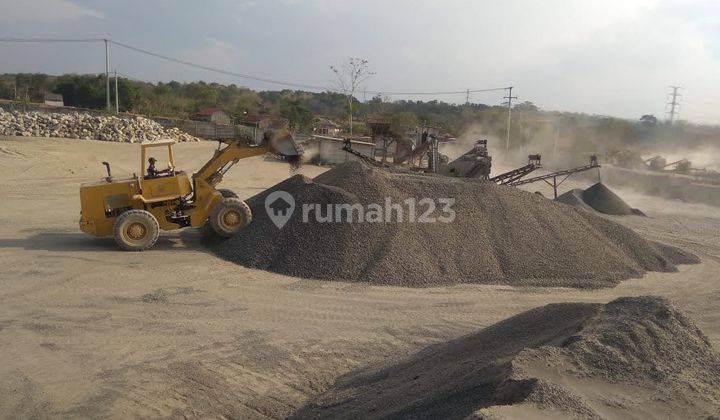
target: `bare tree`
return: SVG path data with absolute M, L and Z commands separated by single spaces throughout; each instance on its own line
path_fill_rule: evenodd
M 338 90 L 346 96 L 348 102 L 349 112 L 349 128 L 351 136 L 353 131 L 353 102 L 355 93 L 358 87 L 365 81 L 376 73 L 370 71 L 368 67 L 368 60 L 360 58 L 350 58 L 348 62 L 338 67 L 330 65 L 330 68 L 335 75 L 336 79 L 335 83 Z

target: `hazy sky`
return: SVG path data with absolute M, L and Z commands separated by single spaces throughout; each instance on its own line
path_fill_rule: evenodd
M 520 100 L 530 100 L 545 109 L 568 110 L 635 118 L 648 112 L 664 118 L 669 84 L 682 86 L 681 118 L 697 122 L 720 123 L 720 0 L 661 0 L 383 0 L 193 0 L 95 1 L 83 0 L 0 0 L 0 37 L 104 37 L 183 59 L 251 75 L 321 86 L 331 85 L 330 66 L 354 56 L 367 58 L 376 74 L 367 84 L 367 90 L 394 91 L 448 91 L 513 85 Z M 103 47 L 99 44 L 11 45 L 0 42 L 0 72 L 104 72 Z M 256 89 L 280 89 L 272 85 L 235 79 L 154 59 L 115 47 L 112 52 L 112 67 L 125 74 L 144 80 L 205 80 L 243 85 Z M 473 95 L 472 102 L 500 104 L 502 93 Z M 464 95 L 436 98 L 447 101 L 464 102 Z

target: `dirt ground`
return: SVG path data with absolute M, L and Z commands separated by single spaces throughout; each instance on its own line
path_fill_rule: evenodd
M 689 249 L 703 258 L 703 264 L 680 267 L 680 273 L 652 273 L 610 289 L 590 291 L 550 288 L 536 289 L 469 285 L 424 289 L 414 289 L 298 279 L 241 267 L 209 255 L 195 230 L 163 234 L 156 249 L 142 253 L 119 252 L 111 238 L 93 238 L 78 231 L 78 184 L 104 176 L 102 161 L 110 161 L 116 177 L 139 171 L 137 145 L 73 140 L 4 138 L 0 140 L 0 196 L 3 200 L 0 215 L 0 416 L 9 418 L 50 417 L 158 417 L 177 416 L 277 418 L 291 415 L 316 394 L 329 388 L 340 376 L 359 368 L 386 363 L 435 343 L 468 334 L 517 313 L 546 303 L 575 301 L 606 302 L 620 296 L 652 294 L 669 297 L 720 347 L 720 209 L 673 202 L 613 189 L 631 205 L 645 211 L 650 217 L 625 216 L 612 218 L 653 239 Z M 257 158 L 241 161 L 222 184 L 246 198 L 292 175 L 286 165 Z M 179 167 L 195 170 L 209 157 L 216 143 L 178 144 L 175 157 Z M 325 169 L 307 166 L 301 172 L 313 177 Z M 569 182 L 566 189 L 591 185 Z M 529 189 L 550 193 L 536 184 Z

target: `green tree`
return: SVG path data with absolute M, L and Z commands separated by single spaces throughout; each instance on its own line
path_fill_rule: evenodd
M 105 108 L 106 104 L 106 94 L 104 77 L 96 76 L 64 76 L 58 83 L 54 90 L 55 93 L 59 93 L 63 95 L 65 105 L 84 108 L 94 108 L 98 109 Z
M 312 132 L 313 113 L 295 97 L 285 97 L 280 101 L 279 108 L 279 112 L 281 116 L 288 119 L 291 128 L 303 132 Z

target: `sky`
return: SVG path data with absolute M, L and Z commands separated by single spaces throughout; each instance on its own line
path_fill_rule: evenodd
M 716 0 L 227 0 L 123 0 L 0 0 L 0 38 L 106 38 L 184 60 L 254 76 L 317 86 L 333 86 L 330 66 L 344 63 L 351 57 L 365 57 L 375 75 L 363 86 L 370 91 L 456 91 L 513 86 L 519 101 L 530 101 L 544 109 L 581 112 L 635 119 L 647 113 L 665 119 L 670 85 L 681 86 L 679 117 L 690 122 L 720 124 L 720 1 Z M 105 66 L 103 44 L 13 44 L 0 42 L 0 73 L 39 72 L 55 74 L 104 72 Z M 217 74 L 153 58 L 114 46 L 111 50 L 111 68 L 123 74 L 146 81 L 199 80 L 233 83 L 261 90 L 278 90 L 280 86 Z M 504 92 L 471 94 L 471 102 L 501 104 Z M 403 99 L 465 102 L 465 95 L 401 97 Z

